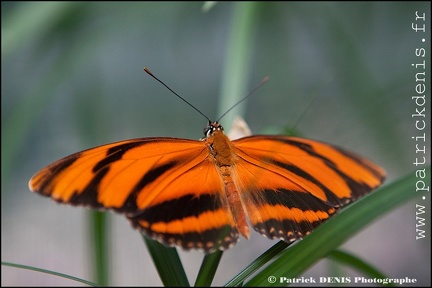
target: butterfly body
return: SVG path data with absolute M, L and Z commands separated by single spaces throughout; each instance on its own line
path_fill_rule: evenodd
M 31 190 L 50 197 L 59 202 L 102 209 L 111 209 L 124 214 L 137 229 L 167 245 L 177 245 L 186 249 L 197 248 L 208 252 L 230 248 L 238 241 L 239 234 L 249 239 L 250 232 L 249 225 L 260 234 L 272 239 L 277 238 L 290 242 L 301 238 L 336 212 L 338 208 L 364 195 L 380 185 L 384 179 L 385 173 L 383 169 L 366 159 L 346 150 L 321 142 L 299 138 L 282 136 L 251 136 L 231 141 L 223 132 L 222 126 L 216 122 L 210 122 L 204 130 L 206 137 L 200 140 L 161 137 L 134 139 L 100 146 L 71 155 L 52 164 L 38 172 L 30 181 L 29 186 Z
M 210 155 L 212 155 L 213 160 L 223 181 L 224 185 L 224 190 L 227 200 L 228 205 L 233 216 L 233 221 L 241 235 L 248 239 L 250 234 L 249 227 L 246 221 L 245 209 L 244 209 L 239 190 L 234 182 L 232 174 L 236 163 L 235 147 L 229 139 L 223 132 L 222 126 L 216 122 L 210 122 L 206 129 L 205 135 L 209 135 L 205 139 L 206 143 L 209 148 Z

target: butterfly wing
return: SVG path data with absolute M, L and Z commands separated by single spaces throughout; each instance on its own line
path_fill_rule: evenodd
M 111 209 L 124 214 L 131 220 L 133 226 L 143 231 L 149 236 L 169 245 L 179 245 L 186 249 L 193 248 L 200 248 L 208 252 L 217 248 L 223 249 L 235 244 L 238 238 L 238 234 L 223 193 L 223 183 L 203 141 L 198 141 L 173 138 L 141 138 L 104 145 L 71 155 L 56 162 L 42 170 L 31 179 L 29 185 L 31 190 L 52 198 L 58 202 L 104 209 Z
M 226 194 L 227 190 L 218 165 L 225 165 L 229 162 L 215 160 L 229 151 L 220 151 L 214 140 L 224 140 L 220 133 L 212 141 L 200 141 L 172 138 L 146 138 L 130 140 L 104 145 L 68 156 L 43 169 L 30 180 L 30 189 L 62 203 L 114 210 L 125 214 L 136 228 L 165 244 L 181 246 L 186 249 L 198 248 L 207 252 L 230 247 L 237 242 L 239 233 Z M 234 150 L 228 153 L 234 159 L 229 170 L 237 190 L 228 190 L 234 193 L 238 190 L 243 207 L 251 224 L 256 231 L 270 238 L 280 238 L 289 242 L 301 238 L 322 222 L 328 219 L 340 207 L 362 196 L 380 185 L 386 174 L 381 168 L 362 157 L 337 147 L 317 141 L 281 136 L 249 136 L 226 144 L 228 149 L 233 144 Z
M 279 238 L 289 242 L 299 239 L 310 232 L 313 228 L 329 218 L 340 207 L 362 196 L 377 187 L 383 182 L 385 175 L 384 170 L 368 160 L 349 151 L 321 142 L 299 138 L 278 136 L 252 136 L 233 141 L 236 148 L 237 161 L 234 170 L 234 179 L 241 192 L 240 194 L 250 222 L 256 231 L 269 238 Z

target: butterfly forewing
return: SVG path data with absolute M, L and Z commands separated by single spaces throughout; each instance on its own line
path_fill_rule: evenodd
M 208 150 L 203 141 L 169 138 L 145 138 L 119 142 L 98 147 L 74 154 L 58 161 L 43 169 L 30 180 L 30 189 L 59 202 L 96 208 L 106 208 L 125 213 L 135 227 L 143 231 L 149 236 L 169 245 L 177 245 L 187 249 L 196 248 L 209 252 L 218 249 L 228 248 L 237 242 L 238 234 L 223 193 L 223 184 L 215 166 L 209 156 Z
M 279 238 L 289 242 L 301 238 L 307 234 L 315 227 L 330 217 L 340 207 L 369 192 L 381 184 L 385 175 L 382 169 L 368 160 L 342 149 L 321 142 L 291 137 L 275 136 L 251 136 L 233 141 L 238 159 L 235 171 L 236 184 L 240 187 L 242 197 L 250 222 L 256 231 L 270 238 Z

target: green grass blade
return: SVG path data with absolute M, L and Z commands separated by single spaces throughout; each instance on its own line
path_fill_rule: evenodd
M 246 96 L 246 91 L 248 76 L 250 73 L 250 59 L 251 51 L 254 46 L 252 43 L 254 29 L 256 20 L 257 10 L 259 3 L 246 1 L 248 2 L 233 2 L 233 14 L 230 34 L 225 58 L 221 92 L 221 96 L 218 105 L 218 117 L 224 113 L 243 97 Z M 231 112 L 224 116 L 225 123 L 224 126 L 226 131 L 229 131 L 235 116 L 239 115 L 244 117 L 245 105 L 238 105 Z
M 278 254 L 289 246 L 289 243 L 283 241 L 279 241 L 278 243 L 274 245 L 256 259 L 237 275 L 224 285 L 227 287 L 236 287 L 241 285 L 245 280 L 247 278 L 274 258 Z
M 89 219 L 90 221 L 90 244 L 94 246 L 90 249 L 94 252 L 92 260 L 93 278 L 100 286 L 109 286 L 109 264 L 110 262 L 109 255 L 108 231 L 108 224 L 107 213 L 103 212 L 95 211 L 90 211 Z
M 357 257 L 347 252 L 339 250 L 332 250 L 328 256 L 329 258 L 339 262 L 345 266 L 350 266 L 355 269 L 372 278 L 377 278 L 381 279 L 385 278 L 389 278 L 377 269 L 368 263 Z M 397 285 L 390 283 L 386 285 L 393 287 Z
M 205 1 L 203 4 L 202 8 L 202 12 L 206 13 L 210 11 L 211 9 L 217 5 L 217 1 Z
M 142 235 L 160 277 L 164 285 L 164 286 L 177 287 L 190 287 L 186 274 L 184 270 L 178 254 L 176 248 L 172 247 L 166 247 L 155 240 L 153 240 L 143 235 Z
M 85 284 L 91 286 L 97 287 L 99 286 L 95 283 L 79 278 L 75 277 L 65 274 L 45 269 L 24 265 L 7 262 L 1 262 L 2 265 L 5 266 L 13 267 L 28 270 L 44 273 L 64 278 L 68 279 Z
M 210 286 L 213 280 L 218 266 L 221 258 L 224 252 L 219 250 L 207 255 L 204 258 L 202 264 L 198 273 L 196 281 L 194 286 L 197 287 L 206 287 Z
M 19 6 L 10 13 L 10 11 L 4 14 L 8 29 L 4 29 L 2 32 L 2 57 L 7 57 L 17 49 L 26 45 L 28 45 L 29 40 L 35 37 L 41 37 L 41 39 L 48 34 L 50 30 L 74 11 L 84 4 L 83 3 L 73 2 L 67 2 L 61 1 L 59 2 L 34 2 Z
M 409 200 L 417 196 L 415 190 L 417 178 L 414 172 L 392 183 L 378 189 L 373 193 L 359 200 L 340 212 L 331 219 L 319 227 L 312 233 L 286 251 L 282 252 L 281 256 L 246 283 L 246 286 L 262 286 L 269 285 L 268 278 L 269 276 L 293 278 L 298 276 L 319 260 L 326 256 L 365 226 L 385 213 L 399 205 L 405 203 Z M 430 175 L 430 166 L 426 170 L 426 175 Z

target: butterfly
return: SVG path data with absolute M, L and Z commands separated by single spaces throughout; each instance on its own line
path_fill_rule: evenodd
M 152 137 L 127 140 L 104 145 L 73 154 L 57 161 L 36 173 L 29 182 L 29 189 L 58 202 L 100 209 L 109 209 L 124 214 L 136 229 L 168 246 L 176 245 L 186 249 L 200 249 L 207 253 L 230 248 L 236 244 L 240 235 L 248 239 L 250 235 L 250 227 L 267 238 L 292 242 L 305 236 L 320 224 L 328 219 L 340 208 L 366 194 L 382 184 L 386 172 L 370 160 L 344 149 L 323 142 L 296 137 L 261 135 L 254 135 L 231 141 L 224 133 L 223 127 L 216 121 L 209 121 L 203 130 L 205 137 L 199 140 L 164 137 Z

